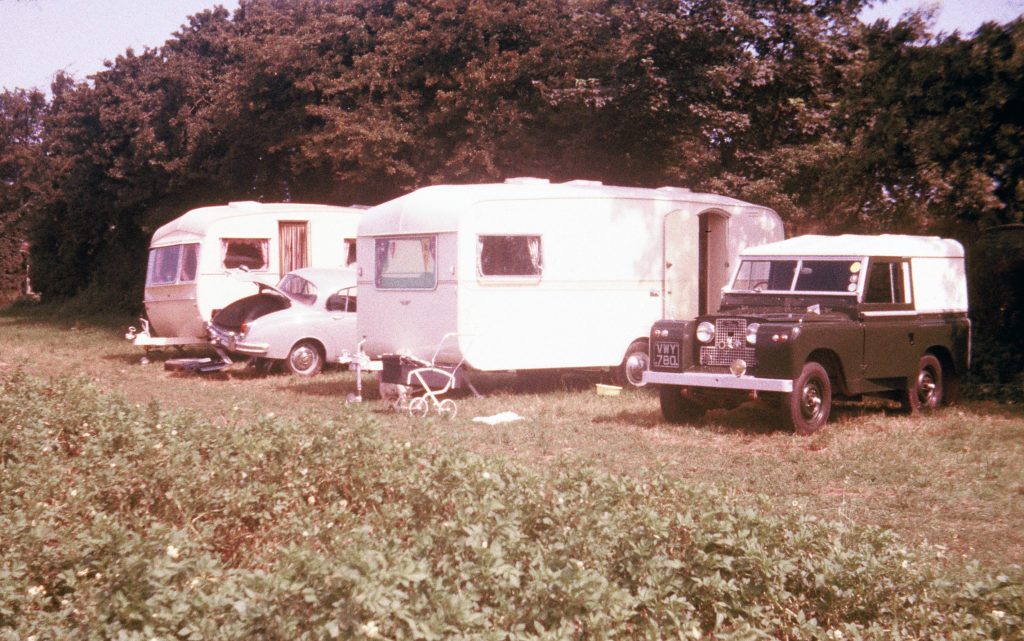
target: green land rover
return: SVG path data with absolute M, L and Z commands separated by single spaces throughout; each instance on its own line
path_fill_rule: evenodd
M 783 422 L 801 434 L 812 434 L 828 421 L 833 397 L 859 398 L 864 395 L 878 395 L 897 400 L 910 412 L 956 401 L 959 379 L 969 367 L 971 323 L 967 315 L 967 293 L 963 246 L 951 239 L 902 235 L 807 235 L 744 250 L 730 286 L 724 289 L 720 310 L 688 321 L 664 320 L 654 324 L 650 337 L 650 363 L 643 382 L 659 386 L 662 415 L 673 423 L 696 419 L 713 407 L 734 407 L 755 395 L 778 405 Z

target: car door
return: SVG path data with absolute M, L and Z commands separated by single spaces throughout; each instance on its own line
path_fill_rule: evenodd
M 898 385 L 897 381 L 913 374 L 916 370 L 920 348 L 915 344 L 916 314 L 913 308 L 910 273 L 910 263 L 907 258 L 869 258 L 867 281 L 864 286 L 861 316 L 864 333 L 864 362 L 862 367 L 864 378 L 884 387 Z M 887 379 L 895 379 L 887 384 Z
M 355 354 L 357 349 L 356 309 L 357 305 L 356 286 L 339 289 L 328 298 L 324 341 L 328 352 L 327 358 L 333 361 L 346 352 Z

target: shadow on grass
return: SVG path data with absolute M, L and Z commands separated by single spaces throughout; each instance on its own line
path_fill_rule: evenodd
M 707 412 L 699 419 L 683 424 L 673 424 L 663 418 L 656 403 L 651 412 L 626 411 L 596 417 L 592 422 L 602 424 L 626 424 L 646 428 L 662 427 L 669 429 L 679 426 L 685 426 L 712 431 L 719 434 L 734 434 L 748 436 L 761 436 L 792 432 L 782 424 L 778 407 L 762 400 L 752 400 L 744 403 L 733 409 L 714 409 Z M 839 401 L 833 405 L 829 425 L 861 417 L 901 415 L 900 411 L 880 403 L 865 403 Z
M 122 312 L 93 312 L 85 313 L 72 308 L 69 310 L 64 304 L 52 303 L 24 302 L 0 310 L 0 318 L 11 319 L 15 325 L 25 325 L 48 326 L 63 329 L 74 327 L 85 329 L 110 330 L 126 331 L 130 325 L 138 325 L 138 316 Z
M 349 394 L 357 394 L 357 385 L 354 378 L 343 378 L 319 376 L 309 378 L 305 378 L 283 374 L 279 375 L 272 374 L 269 376 L 280 377 L 282 384 L 276 388 L 283 392 L 320 397 L 337 397 L 340 402 L 344 403 Z M 371 387 L 364 382 L 363 391 L 363 396 L 366 397 Z M 375 382 L 372 387 L 373 396 L 377 397 L 377 386 Z

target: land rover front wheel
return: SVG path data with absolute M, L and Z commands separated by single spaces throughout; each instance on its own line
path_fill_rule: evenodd
M 826 370 L 817 362 L 808 362 L 803 367 L 800 375 L 794 382 L 793 392 L 784 395 L 780 409 L 784 423 L 800 435 L 809 435 L 820 429 L 827 421 L 830 413 L 832 396 L 830 379 Z
M 695 421 L 702 417 L 705 412 L 704 407 L 690 398 L 683 395 L 681 387 L 673 385 L 660 385 L 659 389 L 660 401 L 663 417 L 671 423 L 683 423 Z
M 315 341 L 309 340 L 304 340 L 295 344 L 290 351 L 285 361 L 286 367 L 290 373 L 303 376 L 312 376 L 318 374 L 323 367 L 324 359 L 321 349 Z
M 936 357 L 929 354 L 920 358 L 916 376 L 908 382 L 907 388 L 901 401 L 901 406 L 912 413 L 922 410 L 928 411 L 936 409 L 943 401 L 943 385 L 942 366 Z

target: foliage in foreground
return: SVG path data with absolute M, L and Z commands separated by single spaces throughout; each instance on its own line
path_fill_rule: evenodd
M 567 464 L 542 477 L 501 461 L 382 440 L 359 410 L 341 413 L 337 422 L 290 422 L 240 411 L 210 419 L 140 407 L 100 394 L 80 380 L 44 382 L 11 372 L 0 374 L 0 638 L 334 638 L 446 639 L 663 638 L 755 639 L 1021 638 L 1024 592 L 1019 569 L 991 578 L 970 567 L 944 578 L 921 556 L 884 531 L 848 528 L 808 519 L 769 517 L 665 478 L 621 478 Z

